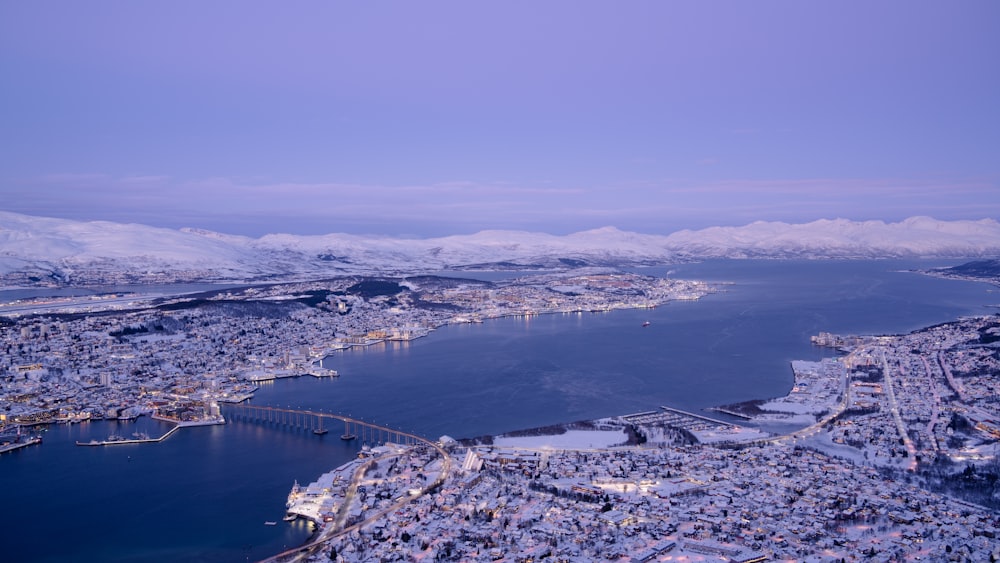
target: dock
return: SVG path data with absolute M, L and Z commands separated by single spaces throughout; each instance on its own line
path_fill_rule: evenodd
M 42 439 L 39 437 L 33 437 L 22 441 L 17 441 L 6 444 L 0 445 L 0 454 L 6 453 L 12 451 L 25 447 L 41 443 Z
M 91 440 L 87 442 L 76 441 L 76 446 L 102 446 L 130 444 L 158 443 L 164 441 L 181 428 L 188 427 L 202 426 L 224 424 L 225 420 L 221 417 L 217 419 L 210 419 L 199 421 L 184 421 L 180 422 L 164 417 L 160 417 L 153 415 L 154 419 L 173 423 L 176 425 L 158 438 L 143 438 L 127 439 Z
M 101 446 L 127 444 L 156 443 L 162 442 L 178 430 L 181 426 L 175 426 L 158 438 L 117 439 L 99 440 L 93 440 L 86 442 L 76 441 L 76 445 L 81 446 Z

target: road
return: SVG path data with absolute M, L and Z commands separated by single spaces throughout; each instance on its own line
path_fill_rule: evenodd
M 889 406 L 897 431 L 905 446 L 909 455 L 910 463 L 909 469 L 915 470 L 917 466 L 916 455 L 917 451 L 915 446 L 910 438 L 900 415 L 893 384 L 891 371 L 884 349 L 880 350 L 883 369 L 883 374 L 886 385 L 886 393 L 889 400 Z M 900 363 L 899 370 L 901 376 L 905 376 L 905 371 L 904 366 Z

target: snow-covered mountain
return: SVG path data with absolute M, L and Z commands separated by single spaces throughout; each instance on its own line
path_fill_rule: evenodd
M 669 248 L 696 256 L 727 257 L 731 258 L 746 257 L 872 258 L 907 257 L 973 257 L 997 255 L 1000 248 L 1000 223 L 993 219 L 984 219 L 976 221 L 940 221 L 927 217 L 912 217 L 898 223 L 875 221 L 856 222 L 843 219 L 828 220 L 824 219 L 804 224 L 790 224 L 778 222 L 757 222 L 741 227 L 714 227 L 696 231 L 681 231 L 666 237 Z
M 352 273 L 396 273 L 475 268 L 543 268 L 600 265 L 660 264 L 699 258 L 803 258 L 970 257 L 1000 257 L 1000 223 L 990 218 L 977 221 L 939 221 L 925 217 L 914 217 L 898 223 L 875 221 L 821 220 L 805 224 L 758 222 L 740 227 L 714 227 L 696 231 L 684 230 L 666 236 L 631 233 L 608 227 L 561 236 L 519 231 L 483 231 L 475 234 L 423 239 L 411 239 L 334 234 L 315 236 L 272 234 L 257 239 L 197 229 L 177 230 L 107 222 L 81 222 L 0 212 L 0 284 L 11 285 L 46 283 L 84 283 L 311 278 Z

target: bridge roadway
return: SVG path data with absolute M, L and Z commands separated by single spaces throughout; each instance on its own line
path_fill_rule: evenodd
M 371 459 L 356 469 L 342 505 L 338 511 L 335 521 L 326 525 L 318 536 L 305 544 L 264 559 L 260 563 L 283 563 L 303 560 L 320 551 L 330 540 L 363 527 L 440 487 L 448 477 L 451 471 L 452 459 L 441 445 L 414 434 L 362 421 L 341 415 L 305 410 L 237 404 L 228 404 L 223 409 L 229 411 L 229 415 L 246 420 L 255 419 L 259 421 L 291 425 L 296 427 L 313 428 L 307 425 L 312 418 L 317 418 L 317 428 L 322 428 L 322 419 L 327 418 L 343 421 L 346 428 L 354 424 L 356 429 L 369 428 L 392 437 L 391 443 L 414 445 L 423 444 L 436 450 L 441 459 L 441 470 L 436 480 L 415 495 L 407 495 L 390 506 L 369 515 L 363 520 L 345 528 L 346 519 L 360 483 L 368 468 L 379 461 L 400 454 L 391 453 Z
M 334 421 L 343 422 L 344 428 L 341 438 L 347 440 L 357 439 L 364 444 L 374 444 L 390 442 L 405 445 L 427 442 L 427 440 L 414 434 L 338 414 L 278 407 L 249 405 L 240 403 L 222 405 L 223 413 L 227 418 L 249 422 L 266 423 L 312 431 L 319 434 L 328 432 Z

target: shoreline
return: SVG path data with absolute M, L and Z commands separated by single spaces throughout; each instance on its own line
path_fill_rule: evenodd
M 684 280 L 624 271 L 600 271 L 597 280 L 585 295 L 568 291 L 576 286 L 566 285 L 555 302 L 535 296 L 529 301 L 514 300 L 497 302 L 485 300 L 456 301 L 455 310 L 425 314 L 418 305 L 413 305 L 413 314 L 427 322 L 397 324 L 393 317 L 377 317 L 384 327 L 370 332 L 368 336 L 361 335 L 329 340 L 317 335 L 312 336 L 314 353 L 302 353 L 313 365 L 312 370 L 304 359 L 285 363 L 282 368 L 248 362 L 238 366 L 228 366 L 224 369 L 236 378 L 213 394 L 216 401 L 239 403 L 256 398 L 256 384 L 310 375 L 319 379 L 340 376 L 335 370 L 322 369 L 325 363 L 339 351 L 376 345 L 389 346 L 394 342 L 406 343 L 429 335 L 438 328 L 460 324 L 478 324 L 486 320 L 531 317 L 544 314 L 600 313 L 628 309 L 650 309 L 676 301 L 698 301 L 706 295 L 724 291 L 718 284 L 695 280 Z M 584 284 L 576 279 L 581 276 L 593 277 L 585 272 L 571 271 L 549 272 L 533 277 L 532 281 L 511 281 L 508 285 L 516 291 L 541 292 L 553 284 Z M 156 297 L 180 297 L 205 291 L 164 292 Z M 623 294 L 616 293 L 619 283 L 642 290 Z M 252 297 L 248 294 L 239 299 L 240 303 L 266 300 L 267 296 Z M 125 409 L 140 407 L 138 403 L 130 405 L 129 400 L 139 397 L 124 397 Z M 286 286 L 303 282 L 293 281 L 267 285 Z M 437 300 L 428 302 L 428 307 L 434 310 Z M 55 421 L 47 419 L 38 423 L 47 424 Z M 451 301 L 439 295 L 447 304 Z
M 563 322 L 563 318 L 559 318 L 559 322 Z M 383 352 L 380 350 L 376 350 L 376 352 L 381 353 Z M 268 518 L 271 520 L 275 520 L 278 518 Z M 639 316 L 643 315 L 640 312 Z M 695 412 L 699 412 L 701 411 L 697 411 Z M 628 314 L 631 315 L 633 314 Z M 571 320 L 570 322 L 572 322 Z M 34 453 L 33 451 L 32 453 Z M 310 537 L 312 537 L 311 535 Z

